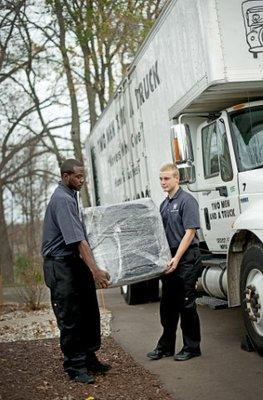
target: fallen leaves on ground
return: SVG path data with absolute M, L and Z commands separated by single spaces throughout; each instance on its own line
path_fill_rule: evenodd
M 172 396 L 167 393 L 162 387 L 156 376 L 152 374 L 137 363 L 110 337 L 104 337 L 102 343 L 102 349 L 97 353 L 101 360 L 112 365 L 112 368 L 106 376 L 96 375 L 95 385 L 87 385 L 70 381 L 62 369 L 62 355 L 60 351 L 58 339 L 45 339 L 20 342 L 0 343 L 0 400 L 7 400 L 85 400 L 92 397 L 97 400 L 173 400 Z

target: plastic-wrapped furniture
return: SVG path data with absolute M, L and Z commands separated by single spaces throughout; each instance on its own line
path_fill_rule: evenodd
M 151 199 L 147 198 L 128 202 L 105 206 L 86 208 L 83 213 L 83 217 L 86 228 L 88 241 L 93 252 L 94 257 L 98 266 L 103 269 L 109 272 L 111 278 L 110 282 L 110 286 L 119 286 L 144 281 L 161 275 L 164 271 L 168 262 L 171 257 L 169 248 L 164 231 L 161 217 L 158 210 Z

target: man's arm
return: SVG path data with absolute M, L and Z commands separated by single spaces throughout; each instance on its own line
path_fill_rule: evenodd
M 181 258 L 186 251 L 190 245 L 196 233 L 196 229 L 186 229 L 185 235 L 184 235 L 175 255 L 170 261 L 165 272 L 166 274 L 170 273 L 176 269 Z
M 98 268 L 94 259 L 92 252 L 88 243 L 86 240 L 83 240 L 79 242 L 78 247 L 79 252 L 82 258 L 85 263 L 89 268 L 91 271 L 95 281 L 99 287 L 100 288 L 107 288 L 109 284 L 109 281 L 110 277 L 108 273 Z

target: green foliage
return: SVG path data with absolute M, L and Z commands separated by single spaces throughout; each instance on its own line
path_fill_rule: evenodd
M 21 299 L 26 305 L 30 310 L 37 310 L 41 308 L 41 301 L 43 293 L 43 280 L 42 269 L 39 262 L 32 257 L 24 254 L 21 254 L 17 256 L 15 264 L 16 270 L 16 277 L 21 286 L 18 290 L 19 295 Z
M 26 255 L 21 254 L 17 256 L 15 265 L 16 267 L 16 272 L 17 276 L 21 282 L 22 283 L 26 283 L 33 282 L 36 284 L 42 284 L 43 282 L 43 277 L 41 271 L 40 265 L 32 258 Z

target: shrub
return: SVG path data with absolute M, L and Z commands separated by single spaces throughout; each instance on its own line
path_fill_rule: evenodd
M 16 273 L 17 279 L 22 286 L 17 289 L 20 297 L 23 303 L 31 310 L 37 310 L 41 308 L 41 301 L 43 297 L 44 288 L 43 287 L 43 280 L 42 269 L 38 260 L 25 254 L 21 254 L 17 256 L 15 265 L 16 267 Z

